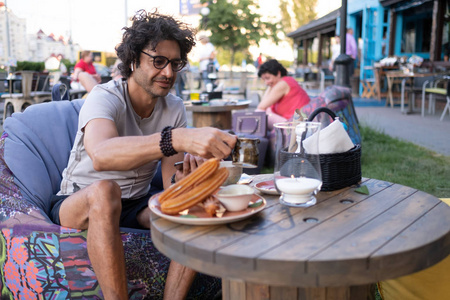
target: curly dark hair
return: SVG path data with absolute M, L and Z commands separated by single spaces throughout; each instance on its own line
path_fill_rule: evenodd
M 258 73 L 258 77 L 260 77 L 265 73 L 269 73 L 276 76 L 278 75 L 278 72 L 280 72 L 282 77 L 287 76 L 287 70 L 275 59 L 271 59 L 261 65 L 259 70 Z
M 133 21 L 131 27 L 123 27 L 124 32 L 122 41 L 115 49 L 118 57 L 121 61 L 118 67 L 122 76 L 127 79 L 132 74 L 131 67 L 132 62 L 139 68 L 140 62 L 140 55 L 142 50 L 149 46 L 154 50 L 160 41 L 167 40 L 172 40 L 177 42 L 180 48 L 181 59 L 187 62 L 187 55 L 195 45 L 195 31 L 186 24 L 180 21 L 176 20 L 171 16 L 159 14 L 157 10 L 148 13 L 144 10 L 139 10 L 131 20 Z

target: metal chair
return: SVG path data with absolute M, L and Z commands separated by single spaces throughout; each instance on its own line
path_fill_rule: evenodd
M 445 86 L 446 82 L 450 77 L 445 77 L 439 76 L 425 81 L 422 86 L 422 93 L 421 114 L 424 118 L 425 110 L 425 99 L 427 92 L 429 96 L 428 111 L 429 114 L 435 114 L 435 103 L 436 97 L 446 97 L 447 93 Z
M 441 122 L 444 118 L 447 110 L 448 110 L 450 115 L 450 84 L 448 81 L 447 83 L 447 87 L 446 100 L 447 102 L 445 106 L 442 114 L 440 120 Z M 448 79 L 449 81 L 450 77 L 447 77 L 447 81 Z

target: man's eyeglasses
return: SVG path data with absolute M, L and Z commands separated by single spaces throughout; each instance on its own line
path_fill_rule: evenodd
M 174 72 L 179 72 L 186 65 L 186 61 L 180 60 L 182 59 L 177 59 L 169 60 L 167 57 L 163 56 L 154 56 L 147 53 L 143 51 L 140 51 L 144 54 L 152 58 L 153 60 L 153 64 L 156 69 L 163 69 L 170 63 L 171 63 L 171 67 Z

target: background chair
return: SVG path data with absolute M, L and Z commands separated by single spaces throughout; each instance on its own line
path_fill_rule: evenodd
M 446 101 L 447 101 L 442 114 L 440 120 L 441 122 L 444 118 L 447 110 L 448 110 L 450 115 L 450 84 L 448 81 L 447 84 L 447 88 Z M 450 79 L 449 77 L 448 79 Z
M 329 82 L 331 82 L 331 84 L 335 84 L 334 83 L 335 78 L 332 71 L 327 68 L 321 68 L 320 73 L 320 90 L 321 92 L 324 91 L 327 80 Z
M 376 84 L 376 80 L 374 74 L 374 70 L 372 66 L 368 66 L 364 67 L 362 83 L 362 88 L 363 88 L 361 97 L 364 98 L 373 98 L 377 97 Z
M 436 99 L 445 99 L 446 101 L 447 95 L 447 91 L 446 87 L 448 82 L 449 77 L 436 76 L 425 81 L 422 86 L 422 91 L 421 114 L 424 118 L 425 110 L 425 98 L 428 93 L 429 98 L 428 105 L 428 114 L 435 114 L 435 103 Z M 442 116 L 441 120 L 444 118 Z
M 238 87 L 234 86 L 225 87 L 223 91 L 223 95 L 224 97 L 235 96 L 241 96 L 241 98 L 246 99 L 247 97 L 247 83 L 248 81 L 247 72 L 244 71 L 240 73 L 240 78 L 239 85 Z
M 22 113 L 17 113 L 5 120 L 3 134 L 0 140 L 0 197 L 1 201 L 0 220 L 0 247 L 2 255 L 0 258 L 2 299 L 18 299 L 23 296 L 30 299 L 102 299 L 103 296 L 87 253 L 86 238 L 86 230 L 78 230 L 64 227 L 53 224 L 48 216 L 51 204 L 49 200 L 51 195 L 59 191 L 62 172 L 67 163 L 77 129 L 78 115 L 84 100 L 79 99 L 71 101 L 56 101 L 32 105 Z M 129 293 L 130 299 L 162 299 L 165 281 L 170 260 L 164 256 L 154 247 L 149 230 L 141 230 L 129 228 L 121 228 L 121 235 L 124 247 Z M 198 274 L 187 298 L 212 299 L 220 288 L 220 279 Z M 160 176 L 155 176 L 152 187 L 155 192 L 162 189 Z

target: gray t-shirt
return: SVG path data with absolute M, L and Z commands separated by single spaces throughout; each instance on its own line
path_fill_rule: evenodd
M 109 179 L 117 182 L 121 188 L 123 199 L 134 199 L 144 196 L 149 190 L 151 181 L 156 171 L 158 161 L 153 161 L 136 169 L 127 171 L 95 171 L 92 161 L 85 150 L 83 138 L 84 134 L 84 128 L 90 120 L 101 118 L 112 120 L 116 124 L 119 136 L 141 136 L 150 135 L 161 131 L 165 126 L 182 127 L 187 127 L 186 112 L 182 100 L 172 94 L 159 98 L 150 117 L 143 119 L 137 115 L 132 106 L 128 94 L 127 81 L 119 80 L 96 86 L 87 97 L 79 115 L 78 129 L 73 147 L 70 154 L 68 165 L 63 172 L 63 178 L 58 195 L 69 195 L 99 180 Z

